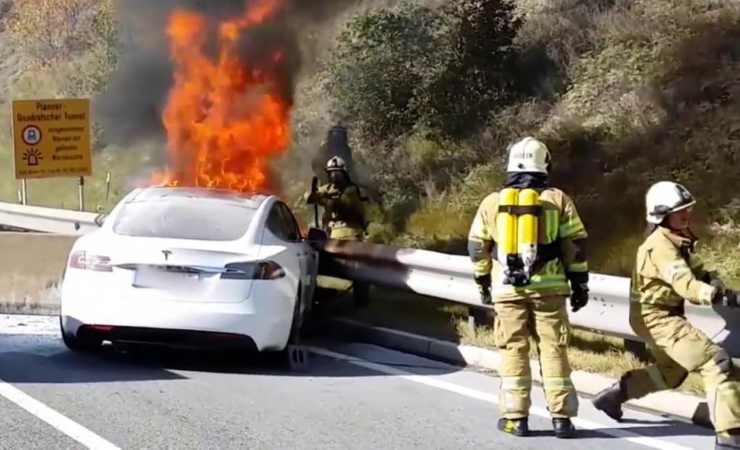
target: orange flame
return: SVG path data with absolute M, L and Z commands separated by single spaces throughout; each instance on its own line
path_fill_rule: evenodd
M 270 19 L 280 12 L 281 0 L 259 0 L 249 2 L 242 16 L 218 23 L 218 53 L 213 58 L 206 53 L 210 28 L 208 21 L 201 15 L 183 10 L 175 11 L 170 17 L 167 32 L 170 42 L 170 50 L 175 68 L 174 81 L 163 116 L 163 121 L 168 137 L 168 170 L 164 173 L 155 173 L 152 180 L 156 184 L 221 188 L 245 192 L 261 192 L 274 190 L 274 180 L 270 175 L 269 160 L 285 151 L 289 142 L 289 115 L 291 103 L 281 92 L 274 67 L 258 67 L 240 55 L 238 45 L 245 31 Z M 272 51 L 269 63 L 279 67 L 284 58 L 280 49 Z

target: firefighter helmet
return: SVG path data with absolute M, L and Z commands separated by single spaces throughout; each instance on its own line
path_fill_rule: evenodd
M 542 142 L 532 137 L 526 137 L 512 145 L 509 149 L 509 158 L 507 172 L 513 173 L 522 172 L 530 172 L 547 174 L 550 162 L 550 153 L 546 145 Z
M 683 186 L 674 182 L 662 181 L 651 186 L 646 195 L 646 218 L 649 223 L 658 225 L 662 223 L 666 216 L 672 213 L 686 209 L 694 205 L 696 201 L 690 192 Z
M 343 158 L 338 156 L 334 156 L 327 161 L 326 168 L 326 172 L 339 171 L 347 171 L 346 164 Z

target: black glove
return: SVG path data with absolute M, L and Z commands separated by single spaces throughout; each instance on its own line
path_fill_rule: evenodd
M 588 304 L 589 297 L 589 291 L 588 286 L 589 276 L 589 272 L 575 272 L 567 271 L 566 276 L 570 283 L 572 294 L 570 300 L 572 311 L 576 312 Z
M 319 181 L 318 177 L 314 176 L 312 180 L 311 188 L 311 192 L 312 194 L 317 192 L 318 191 L 318 187 Z
M 574 313 L 586 306 L 589 300 L 589 294 L 588 285 L 584 283 L 585 284 L 573 284 L 572 289 L 572 294 L 570 300 L 571 306 Z
M 482 303 L 487 305 L 492 303 L 491 290 L 491 277 L 490 273 L 485 275 L 479 276 L 474 277 L 476 283 L 478 287 L 481 300 Z
M 713 299 L 713 304 L 719 304 L 727 307 L 734 308 L 738 308 L 738 293 L 735 291 L 727 289 L 717 289 L 716 293 Z

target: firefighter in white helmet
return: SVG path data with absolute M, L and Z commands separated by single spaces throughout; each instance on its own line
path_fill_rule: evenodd
M 519 436 L 528 435 L 528 417 L 530 405 L 531 377 L 529 354 L 530 337 L 534 338 L 538 349 L 544 389 L 556 437 L 572 438 L 577 434 L 570 419 L 577 414 L 578 402 L 576 392 L 570 378 L 571 370 L 567 356 L 570 332 L 566 303 L 568 296 L 574 312 L 585 306 L 588 300 L 588 266 L 585 246 L 588 235 L 572 200 L 562 191 L 549 185 L 548 175 L 550 154 L 545 144 L 531 137 L 526 137 L 510 147 L 506 182 L 503 191 L 493 193 L 483 200 L 471 226 L 468 246 L 483 303 L 495 302 L 495 341 L 502 354 L 500 405 L 502 417 L 498 422 L 498 429 Z
M 311 189 L 305 197 L 308 204 L 321 205 L 324 209 L 322 224 L 327 229 L 330 239 L 359 241 L 363 240 L 366 226 L 365 203 L 370 200 L 363 195 L 358 185 L 352 182 L 347 165 L 342 157 L 333 156 L 326 162 L 325 170 L 330 183 L 319 186 L 317 177 L 313 177 Z M 354 299 L 357 306 L 364 306 L 368 303 L 369 287 L 363 283 L 354 283 L 353 288 Z
M 692 209 L 696 201 L 686 188 L 679 184 L 665 181 L 654 184 L 648 191 L 646 197 L 646 219 L 648 223 L 648 237 L 638 250 L 632 282 L 632 300 L 630 304 L 630 323 L 636 334 L 645 340 L 656 362 L 653 366 L 626 372 L 617 383 L 601 392 L 593 401 L 595 406 L 617 421 L 622 417 L 622 403 L 660 390 L 676 388 L 683 382 L 689 372 L 698 371 L 703 378 L 712 420 L 717 434 L 716 449 L 740 449 L 740 385 L 728 353 L 715 344 L 701 331 L 690 324 L 684 314 L 684 300 L 699 305 L 711 306 L 717 304 L 732 308 L 738 308 L 737 293 L 727 289 L 715 273 L 705 270 L 694 256 L 696 238 L 690 228 Z
M 318 177 L 313 179 L 311 191 L 306 195 L 307 204 L 318 204 L 324 207 L 323 223 L 328 229 L 329 234 L 332 239 L 347 240 L 362 240 L 365 227 L 365 217 L 364 204 L 368 199 L 364 197 L 359 188 L 351 179 L 345 162 L 341 157 L 335 156 L 327 161 L 325 169 L 329 180 L 328 184 L 318 186 Z

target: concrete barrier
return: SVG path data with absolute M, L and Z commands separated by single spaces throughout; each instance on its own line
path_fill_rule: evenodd
M 0 234 L 0 305 L 0 313 L 51 314 L 57 314 L 59 310 L 59 286 L 70 249 L 78 236 L 37 233 L 25 233 L 5 232 Z

